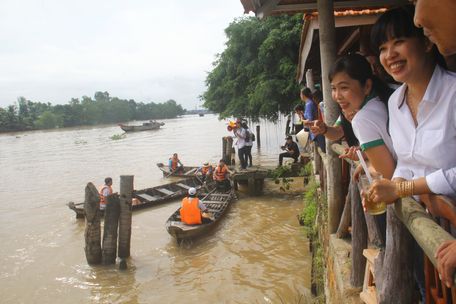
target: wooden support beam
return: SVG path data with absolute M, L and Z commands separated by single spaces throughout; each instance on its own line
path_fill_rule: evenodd
M 119 221 L 118 256 L 122 259 L 130 257 L 131 226 L 132 224 L 132 208 L 131 210 L 132 202 L 133 184 L 134 176 L 130 175 L 124 175 L 120 177 L 120 214 Z
M 85 239 L 85 253 L 88 264 L 93 265 L 100 264 L 102 259 L 101 242 L 101 236 L 100 215 L 99 202 L 100 200 L 98 191 L 92 183 L 88 183 L 85 189 L 85 199 L 84 203 L 85 219 L 85 231 L 84 235 Z
M 334 1 L 334 9 L 338 10 L 347 9 L 379 8 L 389 6 L 387 7 L 404 5 L 410 2 L 407 0 L 393 0 L 389 1 L 379 0 L 365 0 L 361 1 Z M 302 12 L 313 12 L 317 11 L 318 7 L 317 1 L 309 3 L 292 4 L 284 5 L 276 5 L 276 7 L 272 9 L 262 11 L 261 17 L 256 13 L 257 17 L 261 18 L 265 17 L 269 14 L 279 12 L 283 13 Z M 260 8 L 258 11 L 262 10 Z M 268 14 L 265 14 L 266 11 Z

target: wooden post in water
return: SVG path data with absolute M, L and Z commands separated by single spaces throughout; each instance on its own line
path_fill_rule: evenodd
M 131 227 L 132 223 L 132 199 L 134 176 L 132 175 L 121 175 L 120 178 L 120 206 L 119 229 L 119 247 L 118 256 L 122 259 L 120 266 L 122 270 L 125 266 L 126 268 L 126 263 L 124 259 L 130 256 Z
M 260 132 L 260 125 L 257 125 L 256 128 L 256 137 L 257 147 L 259 148 L 261 146 L 261 142 L 260 137 L 261 139 Z
M 118 229 L 118 225 L 120 210 L 120 203 L 118 195 L 111 195 L 107 197 L 107 202 L 105 210 L 104 223 L 103 239 L 102 248 L 102 264 L 105 265 L 115 264 L 117 255 L 117 245 Z
M 234 161 L 232 161 L 233 157 L 233 151 L 234 149 L 232 148 L 233 138 L 229 136 L 222 138 L 222 159 L 226 160 L 225 161 L 226 165 L 231 166 L 229 165 L 234 165 Z
M 84 203 L 85 219 L 85 231 L 84 235 L 85 239 L 85 253 L 87 261 L 89 265 L 93 265 L 100 264 L 102 259 L 101 242 L 100 216 L 99 203 L 100 200 L 98 191 L 92 183 L 88 183 L 85 189 L 85 199 Z

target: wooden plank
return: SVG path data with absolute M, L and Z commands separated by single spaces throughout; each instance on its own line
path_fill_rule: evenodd
M 225 201 L 205 201 L 203 202 L 206 206 L 206 204 L 224 204 L 227 202 Z
M 137 196 L 144 199 L 148 201 L 154 201 L 158 200 L 158 197 L 156 196 L 152 196 L 146 193 L 142 193 L 140 194 L 136 194 L 136 196 Z
M 180 183 L 177 183 L 176 186 L 178 186 L 182 188 L 187 189 L 187 190 L 191 188 L 190 186 Z
M 194 168 L 190 170 L 185 173 L 184 175 L 190 175 L 190 174 L 195 172 L 197 169 L 198 168 Z
M 169 190 L 164 188 L 158 188 L 154 189 L 166 195 L 171 195 L 175 193 L 175 192 Z

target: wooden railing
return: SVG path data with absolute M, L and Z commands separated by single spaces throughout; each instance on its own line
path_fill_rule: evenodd
M 359 192 L 359 186 L 354 183 L 351 178 L 354 166 L 358 163 L 350 160 L 345 160 L 352 168 L 348 178 L 350 182 L 347 186 L 347 200 L 340 203 L 345 205 L 344 211 L 340 217 L 340 222 L 337 237 L 343 237 L 348 235 L 348 227 L 351 222 L 352 250 L 351 256 L 352 262 L 351 285 L 359 288 L 363 283 L 366 261 L 362 254 L 363 250 L 369 246 L 380 247 L 380 253 L 375 264 L 376 272 L 377 299 L 383 303 L 404 303 L 411 300 L 414 285 L 413 270 L 410 260 L 414 255 L 413 251 L 413 238 L 425 253 L 426 303 L 456 303 L 456 293 L 455 288 L 449 289 L 442 284 L 435 269 L 437 264 L 435 254 L 439 246 L 445 241 L 455 239 L 450 233 L 452 226 L 456 228 L 456 203 L 447 197 L 434 195 L 422 195 L 420 199 L 423 205 L 411 198 L 405 198 L 388 207 L 387 224 L 387 240 L 383 238 L 376 218 L 363 212 Z M 321 184 L 326 184 L 324 175 L 326 165 L 324 153 L 316 150 L 315 157 L 315 171 L 320 174 Z M 334 144 L 330 147 L 339 155 L 344 153 L 344 147 L 339 144 Z

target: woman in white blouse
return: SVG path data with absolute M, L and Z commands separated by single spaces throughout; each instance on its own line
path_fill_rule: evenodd
M 396 81 L 403 83 L 391 96 L 389 102 L 389 129 L 395 151 L 397 155 L 397 164 L 392 180 L 383 179 L 374 183 L 369 194 L 371 200 L 378 202 L 383 201 L 392 204 L 397 198 L 430 193 L 440 194 L 456 198 L 456 76 L 442 68 L 438 63 L 439 57 L 433 44 L 424 37 L 422 30 L 413 26 L 413 9 L 399 8 L 389 11 L 381 16 L 373 28 L 371 33 L 374 49 L 378 49 L 381 63 L 384 68 Z

